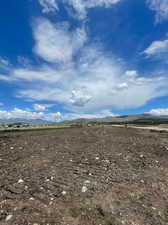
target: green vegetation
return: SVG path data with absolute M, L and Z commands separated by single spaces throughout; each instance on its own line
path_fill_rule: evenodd
M 39 127 L 35 126 L 36 127 L 31 126 L 28 128 L 7 128 L 0 130 L 0 133 L 4 133 L 19 132 L 28 132 L 32 131 L 30 132 L 35 131 L 45 131 L 49 130 L 53 129 L 52 130 L 56 129 L 60 129 L 71 128 L 70 125 L 63 125 L 63 123 L 60 127 L 60 125 L 58 126 L 51 126 L 53 127 L 49 126 L 42 126 L 44 127 L 40 126 Z

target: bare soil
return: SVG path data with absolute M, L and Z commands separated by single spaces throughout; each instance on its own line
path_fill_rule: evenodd
M 0 134 L 0 225 L 86 225 L 164 225 L 168 224 L 168 134 L 128 128 L 110 127 L 90 127 L 88 128 L 80 128 L 62 129 L 43 131 L 22 132 Z

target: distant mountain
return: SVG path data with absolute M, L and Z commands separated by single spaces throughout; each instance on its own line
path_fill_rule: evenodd
M 73 120 L 68 120 L 60 122 L 58 123 L 97 123 L 95 122 L 100 123 L 167 123 L 168 125 L 168 115 L 166 116 L 156 116 L 149 114 L 136 114 L 134 115 L 125 115 L 113 117 L 112 116 L 101 118 L 93 118 L 91 119 L 81 118 Z M 50 124 L 54 123 L 55 124 L 57 122 L 53 122 L 40 119 L 26 119 L 16 118 L 14 119 L 0 119 L 0 124 L 4 123 L 8 124 L 13 123 L 19 123 L 36 124 Z
M 136 123 L 159 122 L 163 123 L 164 122 L 168 123 L 168 115 L 166 116 L 156 116 L 149 114 L 137 114 L 133 115 L 127 115 L 112 117 L 111 116 L 109 117 L 100 118 L 88 119 L 83 118 L 70 121 L 65 121 L 63 122 L 74 123 L 89 123 L 93 122 L 104 123 Z

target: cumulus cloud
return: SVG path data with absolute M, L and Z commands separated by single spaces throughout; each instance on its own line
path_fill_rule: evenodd
M 34 104 L 33 106 L 36 111 L 45 111 L 47 109 L 52 107 L 54 105 L 52 104 Z
M 166 0 L 146 0 L 147 3 L 150 9 L 154 11 L 156 14 L 155 19 L 156 23 L 159 23 L 163 21 L 164 20 L 168 20 L 168 1 Z
M 81 20 L 86 18 L 87 17 L 87 13 L 88 9 L 94 8 L 97 7 L 106 7 L 106 8 L 110 7 L 115 4 L 119 2 L 121 0 L 64 0 L 64 2 L 68 4 L 73 7 L 73 8 L 76 12 L 78 16 L 79 20 L 80 18 Z
M 38 0 L 40 5 L 41 5 L 42 9 L 43 14 L 44 13 L 47 13 L 54 12 L 59 10 L 58 6 L 56 2 L 56 0 Z
M 49 21 L 46 19 L 39 19 L 34 26 L 34 37 L 36 41 L 36 46 L 35 44 L 34 52 L 45 60 L 52 63 L 61 62 L 65 62 L 70 61 L 76 52 L 83 46 L 87 39 L 87 35 L 84 29 L 82 28 L 77 28 L 75 31 L 71 32 L 68 29 L 68 23 L 62 23 L 53 24 Z
M 61 116 L 61 114 L 60 112 L 52 113 L 35 112 L 25 110 L 17 108 L 12 109 L 14 110 L 8 111 L 4 110 L 0 110 L 0 118 L 3 119 L 25 119 L 29 120 L 29 119 L 33 120 L 36 119 L 40 119 L 50 121 L 59 121 Z
M 148 48 L 144 50 L 144 54 L 146 54 L 148 56 L 162 56 L 166 53 L 168 53 L 168 40 L 164 40 L 162 41 L 154 41 Z
M 67 120 L 72 120 L 82 118 L 92 119 L 93 118 L 102 118 L 108 116 L 117 116 L 117 115 L 108 110 L 103 110 L 99 112 L 90 114 L 74 113 L 70 113 L 62 114 L 59 112 L 51 113 L 37 112 L 25 110 L 17 108 L 12 109 L 14 110 L 8 111 L 4 110 L 0 110 L 0 117 L 2 120 L 11 119 L 34 120 L 41 119 L 39 120 L 44 120 L 50 122 L 59 122 Z
M 168 116 L 168 108 L 160 108 L 158 109 L 153 109 L 148 112 L 150 114 L 157 116 Z
M 89 95 L 87 95 L 87 90 L 84 90 L 87 88 L 83 88 L 80 90 L 74 90 L 72 91 L 72 95 L 70 99 L 70 102 L 74 105 L 81 107 L 82 107 L 91 100 L 91 96 Z

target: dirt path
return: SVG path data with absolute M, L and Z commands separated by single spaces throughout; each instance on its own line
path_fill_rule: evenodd
M 146 130 L 150 130 L 163 131 L 168 132 L 168 127 L 167 126 L 163 127 L 165 126 L 144 126 L 132 125 L 128 125 L 128 128 L 142 129 Z M 117 127 L 124 128 L 124 125 L 112 125 L 112 127 Z

